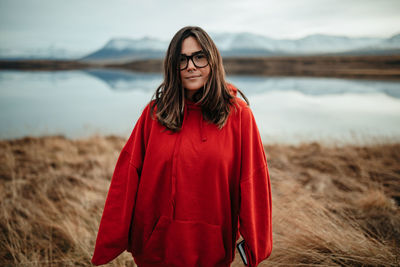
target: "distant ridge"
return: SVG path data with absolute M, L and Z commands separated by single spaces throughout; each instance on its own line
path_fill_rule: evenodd
M 299 39 L 275 39 L 260 35 L 244 32 L 242 33 L 212 33 L 211 36 L 219 49 L 223 57 L 249 57 L 272 56 L 284 56 L 293 55 L 297 56 L 306 55 L 334 54 L 341 55 L 383 55 L 400 54 L 400 33 L 388 38 L 375 38 L 365 37 L 357 38 L 319 34 L 310 35 Z M 168 44 L 168 42 L 152 38 L 145 37 L 140 39 L 116 38 L 111 40 L 102 48 L 80 59 L 84 61 L 100 61 L 109 62 L 109 61 L 122 63 L 137 60 L 162 58 L 165 54 Z
M 239 33 L 212 33 L 210 34 L 220 51 L 223 57 L 255 57 L 280 56 L 325 55 L 400 55 L 400 33 L 387 38 L 355 37 L 337 36 L 321 34 L 315 34 L 297 39 L 274 39 L 266 36 L 245 32 Z M 5 60 L 38 59 L 49 59 L 53 60 L 58 59 L 76 60 L 101 63 L 125 63 L 133 60 L 156 59 L 160 59 L 164 57 L 169 41 L 161 40 L 156 38 L 144 37 L 139 39 L 123 38 L 112 38 L 105 45 L 99 49 L 82 56 L 82 53 L 74 52 L 53 46 L 39 49 L 29 49 L 22 51 L 14 49 L 0 49 L 0 59 Z

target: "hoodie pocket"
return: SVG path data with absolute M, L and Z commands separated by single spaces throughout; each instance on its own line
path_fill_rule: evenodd
M 143 250 L 143 256 L 148 263 L 163 263 L 175 266 L 215 266 L 225 261 L 226 251 L 224 245 L 221 226 L 197 221 L 192 221 L 172 220 L 166 216 L 161 216 L 148 240 L 145 243 Z

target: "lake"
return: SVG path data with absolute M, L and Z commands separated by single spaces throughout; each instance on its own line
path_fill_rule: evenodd
M 249 100 L 264 143 L 295 143 L 315 141 L 341 143 L 361 143 L 394 141 L 398 142 L 400 138 L 400 81 L 381 81 L 323 78 L 228 76 L 227 80 L 243 91 Z M 36 72 L 30 71 L 0 71 L 0 139 L 18 138 L 25 136 L 62 135 L 72 138 L 80 138 L 95 135 L 119 135 L 128 137 L 143 109 L 162 80 L 162 74 L 137 73 L 113 70 L 92 69 L 85 70 Z

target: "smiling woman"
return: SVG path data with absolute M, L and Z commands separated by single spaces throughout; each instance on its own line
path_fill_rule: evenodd
M 132 254 L 139 267 L 191 267 L 195 266 L 210 267 L 228 267 L 234 261 L 236 245 L 240 234 L 244 240 L 240 242 L 243 261 L 250 267 L 256 266 L 270 255 L 272 250 L 272 209 L 270 179 L 264 150 L 256 123 L 245 96 L 231 84 L 227 84 L 221 57 L 214 43 L 206 32 L 198 27 L 185 27 L 176 33 L 168 48 L 164 64 L 164 80 L 154 93 L 154 99 L 144 109 L 118 159 L 112 179 L 99 228 L 92 263 L 98 265 L 107 263 L 126 250 Z M 241 93 L 246 102 L 237 97 L 237 92 Z
M 207 58 L 200 45 L 194 37 L 187 37 L 182 43 L 181 55 L 180 60 L 180 74 L 182 82 L 182 85 L 185 90 L 185 95 L 187 98 L 192 100 L 195 92 L 204 86 L 209 77 L 210 69 Z
M 156 90 L 154 102 L 150 107 L 152 113 L 157 105 L 156 116 L 160 123 L 172 131 L 179 131 L 183 122 L 183 115 L 185 101 L 195 102 L 201 104 L 202 114 L 205 120 L 215 124 L 221 129 L 224 125 L 230 112 L 230 107 L 235 98 L 232 94 L 225 80 L 225 72 L 221 56 L 215 44 L 208 34 L 200 28 L 192 27 L 180 29 L 170 42 L 164 62 L 164 81 Z M 240 90 L 236 89 L 246 101 L 248 103 L 247 99 Z

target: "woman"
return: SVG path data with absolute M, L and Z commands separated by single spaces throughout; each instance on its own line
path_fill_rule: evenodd
M 105 264 L 126 250 L 132 254 L 139 267 L 168 266 L 203 267 L 230 266 L 235 254 L 235 245 L 240 233 L 244 240 L 244 250 L 249 266 L 256 266 L 270 255 L 272 248 L 271 203 L 270 181 L 265 154 L 254 118 L 244 95 L 232 85 L 226 83 L 221 57 L 215 45 L 207 33 L 199 27 L 184 27 L 175 34 L 168 48 L 164 64 L 164 81 L 155 92 L 154 99 L 144 109 L 120 155 L 115 168 L 101 220 L 92 262 L 96 265 Z M 246 100 L 246 102 L 236 97 L 237 90 Z

